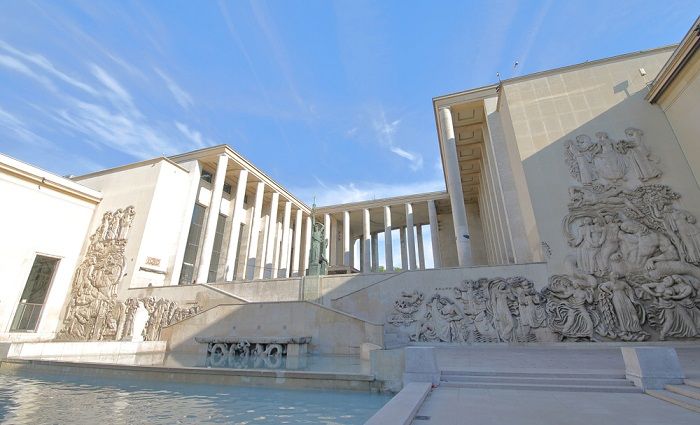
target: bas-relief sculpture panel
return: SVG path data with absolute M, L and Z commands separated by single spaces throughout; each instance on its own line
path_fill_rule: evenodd
M 68 305 L 62 327 L 56 339 L 77 341 L 96 340 L 158 340 L 162 327 L 184 319 L 198 312 L 198 306 L 186 308 L 179 306 L 173 301 L 151 297 L 141 299 L 131 298 L 121 301 L 117 299 L 118 286 L 123 276 L 126 263 L 124 254 L 129 232 L 136 214 L 134 206 L 104 213 L 100 226 L 90 237 L 87 251 L 74 276 Z M 141 335 L 134 335 L 139 311 L 146 318 Z
M 566 274 L 551 276 L 547 286 L 537 292 L 531 281 L 521 277 L 500 278 L 465 281 L 450 288 L 437 288 L 433 294 L 403 293 L 396 301 L 387 319 L 389 331 L 403 334 L 407 340 L 435 342 L 620 341 L 639 341 L 695 338 L 700 336 L 700 235 L 695 216 L 681 207 L 681 195 L 662 183 L 663 172 L 659 161 L 645 145 L 643 130 L 627 128 L 622 139 L 614 140 L 606 132 L 598 132 L 592 137 L 583 133 L 565 144 L 565 159 L 575 184 L 569 188 L 568 214 L 562 220 L 562 231 L 570 250 L 565 261 Z

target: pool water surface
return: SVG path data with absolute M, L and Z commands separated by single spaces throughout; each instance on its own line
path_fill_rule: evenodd
M 109 424 L 113 423 L 144 424 L 186 424 L 209 423 L 244 424 L 362 424 L 391 398 L 387 395 L 357 392 L 301 390 L 290 390 L 254 387 L 168 383 L 169 382 L 44 374 L 28 371 L 16 372 L 0 371 L 0 422 L 15 424 Z

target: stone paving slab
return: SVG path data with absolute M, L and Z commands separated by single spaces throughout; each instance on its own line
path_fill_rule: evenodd
M 596 371 L 601 373 L 613 371 L 625 371 L 625 366 L 619 346 L 586 344 L 580 347 L 569 344 L 558 346 L 543 346 L 481 345 L 454 347 L 442 347 L 434 349 L 439 369 L 459 370 L 510 371 L 529 369 L 533 370 L 568 371 L 576 370 L 582 372 Z M 700 376 L 700 344 L 683 344 L 675 347 L 681 364 L 687 376 Z
M 573 392 L 567 393 L 540 391 L 491 390 L 440 387 L 432 391 L 419 410 L 412 425 L 503 425 L 507 424 L 530 425 L 592 425 L 614 424 L 619 425 L 656 425 L 663 424 L 686 425 L 700 425 L 700 414 L 679 407 L 643 394 L 577 393 Z

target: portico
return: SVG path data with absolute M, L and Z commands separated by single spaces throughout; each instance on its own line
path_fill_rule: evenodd
M 218 146 L 177 156 L 170 158 L 175 162 L 193 170 L 190 192 L 191 206 L 184 220 L 191 225 L 180 239 L 172 278 L 173 284 L 202 283 L 224 281 L 284 278 L 303 275 L 306 265 L 302 269 L 303 248 L 307 243 L 308 236 L 305 227 L 309 226 L 310 210 L 307 206 L 227 146 Z
M 528 233 L 525 224 L 532 219 L 532 206 L 526 192 L 521 161 L 514 158 L 501 122 L 506 119 L 498 109 L 498 85 L 493 85 L 477 89 L 435 98 L 433 102 L 446 184 L 450 200 L 459 265 L 464 266 L 480 264 L 514 264 L 540 260 L 539 237 L 536 229 Z
M 330 267 L 352 267 L 363 273 L 400 270 L 417 270 L 426 268 L 426 258 L 433 259 L 429 263 L 434 267 L 440 267 L 443 257 L 456 266 L 456 250 L 449 230 L 452 226 L 448 195 L 445 191 L 421 194 L 321 207 L 317 211 L 331 223 L 338 222 L 339 226 L 330 226 L 329 241 Z M 406 242 L 394 243 L 395 238 Z M 430 239 L 430 244 L 423 243 Z

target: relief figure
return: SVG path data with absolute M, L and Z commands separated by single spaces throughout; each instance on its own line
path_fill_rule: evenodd
M 614 141 L 609 138 L 607 133 L 598 131 L 595 135 L 597 139 L 596 154 L 594 158 L 594 162 L 596 169 L 598 175 L 608 181 L 614 183 L 625 179 L 626 167 L 622 156 L 616 148 Z
M 674 275 L 666 277 L 659 282 L 646 283 L 641 286 L 642 290 L 648 293 L 656 300 L 655 305 L 659 312 L 660 334 L 659 339 L 663 341 L 670 337 L 686 338 L 699 336 L 698 323 L 700 312 L 693 302 L 693 287 L 683 280 L 682 276 Z
M 577 248 L 577 267 L 586 273 L 590 274 L 594 274 L 596 270 L 596 257 L 601 246 L 602 241 L 603 229 L 600 223 L 595 223 L 592 217 L 584 217 L 580 226 L 578 234 L 575 239 L 570 240 L 570 244 Z
M 570 140 L 567 144 L 567 154 L 571 173 L 582 185 L 589 185 L 597 179 L 593 163 L 594 150 L 595 146 L 589 137 L 585 135 L 576 136 L 575 142 Z
M 632 128 L 627 128 L 624 133 L 630 138 L 619 142 L 618 146 L 625 154 L 625 158 L 629 167 L 635 172 L 640 181 L 644 182 L 662 175 L 661 171 L 656 165 L 650 152 L 642 140 L 643 132 L 640 130 Z
M 625 280 L 619 279 L 619 276 L 614 272 L 610 274 L 610 280 L 601 284 L 599 287 L 602 299 L 611 304 L 616 320 L 615 324 L 618 331 L 618 336 L 622 339 L 628 341 L 632 340 L 641 341 L 648 338 L 648 334 L 643 331 L 641 326 L 644 320 L 644 309 L 638 301 L 632 288 Z

